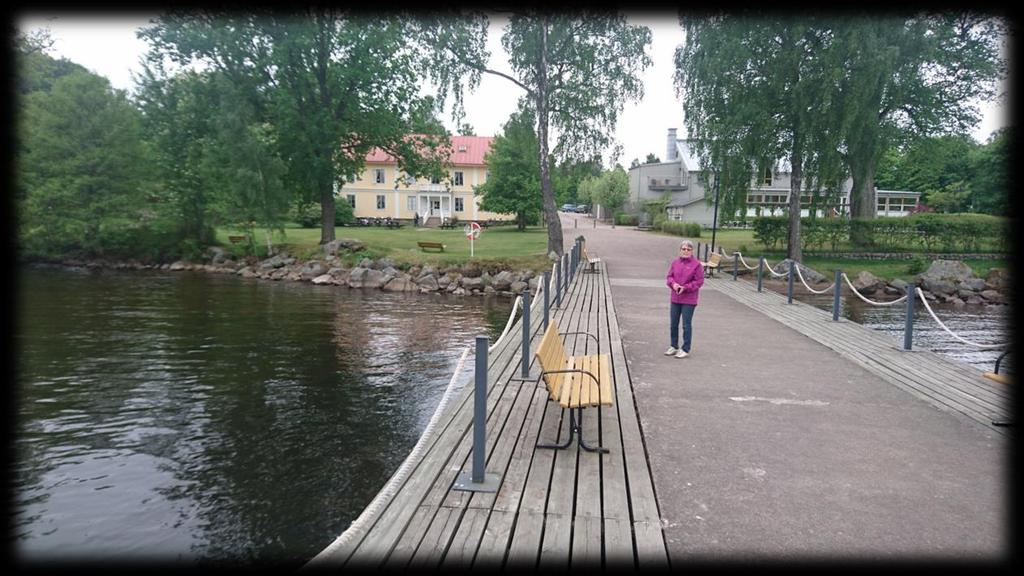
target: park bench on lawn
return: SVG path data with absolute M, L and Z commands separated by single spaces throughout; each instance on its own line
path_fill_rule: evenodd
M 425 241 L 418 241 L 419 248 L 423 251 L 436 250 L 440 252 L 443 252 L 447 245 L 439 242 Z
M 596 336 L 585 332 L 571 332 L 559 334 L 556 323 L 552 318 L 535 354 L 541 369 L 538 384 L 543 378 L 551 399 L 570 411 L 570 435 L 564 444 L 537 444 L 538 448 L 564 449 L 570 445 L 576 434 L 579 446 L 591 452 L 609 453 L 607 448 L 589 446 L 582 440 L 582 410 L 591 406 L 613 406 L 612 375 L 609 353 L 581 356 L 568 356 L 560 337 L 572 334 L 585 334 L 597 340 Z

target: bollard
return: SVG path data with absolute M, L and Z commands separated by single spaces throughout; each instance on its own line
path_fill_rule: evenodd
M 543 325 L 545 330 L 547 329 L 549 321 L 550 297 L 550 271 L 544 271 L 544 288 L 543 292 L 544 296 L 544 318 Z
M 567 254 L 563 256 L 563 264 L 565 268 L 564 278 L 565 282 L 565 286 L 564 287 L 567 293 L 571 280 L 570 271 L 569 259 Z
M 840 313 L 840 291 L 841 287 L 840 282 L 842 273 L 841 269 L 836 269 L 835 275 L 833 305 L 833 321 L 838 321 Z
M 522 294 L 522 362 L 521 377 L 527 380 L 529 372 L 530 354 L 529 342 L 530 338 L 530 293 L 527 287 Z
M 556 268 L 557 275 L 556 280 L 555 298 L 556 300 L 556 309 L 561 308 L 561 297 L 562 275 L 562 268 L 560 264 Z
M 734 252 L 734 258 L 733 281 L 737 280 L 738 269 L 739 263 L 739 252 Z
M 470 473 L 463 471 L 456 480 L 454 487 L 457 490 L 487 492 L 496 492 L 500 483 L 500 476 L 485 473 L 486 451 L 486 406 L 488 355 L 488 338 L 484 336 L 476 336 L 476 359 L 475 366 L 474 397 L 473 441 L 472 454 L 472 467 Z
M 912 347 L 913 321 L 914 303 L 915 297 L 913 284 L 908 284 L 906 287 L 906 292 L 907 300 L 905 326 L 904 337 L 904 350 L 910 351 Z
M 793 297 L 794 280 L 795 272 L 795 268 L 796 264 L 794 260 L 790 260 L 790 266 L 788 282 L 788 298 L 787 303 L 792 305 Z
M 574 218 L 574 228 L 578 228 L 578 218 Z
M 758 272 L 757 283 L 757 292 L 762 292 L 762 283 L 764 262 L 764 258 L 763 256 L 759 258 Z

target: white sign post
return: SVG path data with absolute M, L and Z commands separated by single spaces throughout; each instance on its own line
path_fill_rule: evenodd
M 475 239 L 479 237 L 481 232 L 481 226 L 477 222 L 473 222 L 466 225 L 464 228 L 465 233 L 470 242 L 471 248 L 471 259 L 474 255 L 474 243 Z

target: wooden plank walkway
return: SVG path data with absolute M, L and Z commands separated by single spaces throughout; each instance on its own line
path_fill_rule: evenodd
M 543 334 L 543 300 L 531 304 L 530 381 L 521 381 L 522 324 L 518 320 L 500 346 L 489 355 L 486 472 L 502 477 L 497 493 L 469 492 L 452 489 L 459 474 L 472 468 L 472 381 L 452 405 L 420 458 L 392 496 L 357 530 L 350 530 L 312 560 L 307 567 L 442 568 L 547 568 L 592 567 L 645 569 L 668 567 L 668 558 L 653 486 L 607 276 L 601 265 L 598 274 L 577 273 L 557 310 L 552 297 L 550 316 L 563 332 L 586 332 L 597 337 L 571 336 L 564 341 L 570 355 L 607 353 L 611 355 L 616 403 L 611 407 L 585 409 L 583 417 L 584 439 L 610 449 L 610 454 L 602 455 L 581 450 L 575 442 L 565 450 L 536 449 L 535 444 L 566 438 L 569 419 L 557 403 L 549 402 L 545 386 L 535 383 L 539 370 L 532 355 Z
M 928 350 L 903 350 L 901 341 L 897 342 L 891 336 L 844 319 L 833 321 L 831 313 L 797 301 L 788 305 L 786 296 L 767 289 L 759 293 L 751 283 L 726 276 L 706 279 L 705 288 L 713 288 L 819 342 L 896 386 L 942 409 L 962 414 L 1003 435 L 1011 435 L 1011 428 L 992 424 L 1012 421 L 1012 402 L 1010 386 L 983 377 L 981 372 L 965 364 L 953 361 Z

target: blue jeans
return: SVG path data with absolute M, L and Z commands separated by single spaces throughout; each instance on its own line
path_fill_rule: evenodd
M 678 333 L 680 316 L 682 316 L 683 322 L 683 341 L 682 350 L 689 353 L 691 347 L 692 327 L 692 320 L 696 305 L 675 303 L 671 303 L 670 314 L 670 334 L 671 346 L 678 349 Z

